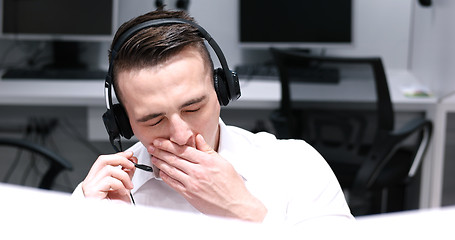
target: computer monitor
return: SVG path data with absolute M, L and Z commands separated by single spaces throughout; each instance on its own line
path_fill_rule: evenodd
M 240 18 L 239 25 L 240 44 L 242 47 L 257 48 L 281 47 L 304 48 L 319 48 L 342 47 L 352 46 L 353 42 L 352 11 L 352 0 L 282 0 L 278 1 L 272 0 L 240 0 L 239 6 L 240 10 L 239 16 Z
M 53 41 L 54 61 L 53 65 L 56 67 L 80 67 L 78 45 L 83 42 L 94 41 L 111 41 L 117 27 L 118 5 L 118 0 L 0 0 L 1 4 L 1 25 L 0 38 L 4 39 L 25 40 L 38 40 Z

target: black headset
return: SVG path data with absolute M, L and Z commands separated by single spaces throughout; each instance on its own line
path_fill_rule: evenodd
M 113 104 L 112 95 L 112 79 L 114 62 L 119 50 L 125 42 L 141 30 L 148 28 L 170 24 L 188 24 L 197 28 L 199 33 L 208 43 L 214 51 L 222 67 L 215 69 L 213 78 L 215 89 L 220 105 L 225 106 L 230 102 L 238 99 L 241 95 L 239 82 L 237 74 L 229 69 L 224 55 L 216 41 L 211 37 L 207 31 L 197 24 L 189 20 L 177 18 L 165 18 L 147 21 L 134 26 L 123 33 L 118 39 L 111 49 L 111 56 L 107 75 L 105 79 L 105 97 L 107 110 L 102 116 L 104 124 L 108 133 L 110 142 L 117 151 L 119 150 L 114 144 L 114 140 L 118 140 L 120 145 L 120 135 L 129 140 L 134 134 L 130 125 L 128 117 L 124 108 L 119 103 Z

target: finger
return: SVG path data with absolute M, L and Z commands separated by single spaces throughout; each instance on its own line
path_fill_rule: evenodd
M 167 174 L 163 171 L 160 171 L 160 177 L 163 181 L 164 182 L 173 189 L 178 192 L 183 192 L 185 188 L 183 184 L 179 181 L 173 178 Z
M 124 168 L 128 169 L 132 169 L 134 168 L 134 164 L 130 161 L 130 158 L 132 158 L 132 153 L 130 152 L 128 153 L 119 153 L 108 155 L 102 155 L 98 157 L 98 158 L 93 165 L 92 168 L 95 172 L 99 171 L 103 168 L 108 165 L 115 166 L 121 166 Z
M 136 163 L 137 163 L 137 158 L 135 156 L 134 158 L 134 153 L 131 151 L 128 151 L 124 152 L 119 152 L 115 154 L 126 159 L 131 162 Z M 131 164 L 122 161 L 120 164 L 123 168 L 130 169 L 135 169 L 135 167 L 130 167 L 131 165 Z M 126 166 L 121 163 L 125 163 L 127 166 L 128 167 L 124 167 Z M 134 160 L 135 158 L 136 160 Z M 134 163 L 133 165 L 134 166 Z
M 130 161 L 136 164 L 138 163 L 138 161 L 137 157 L 133 156 L 130 158 L 129 159 Z
M 130 169 L 122 168 L 122 170 L 123 170 L 129 175 L 130 179 L 132 179 L 136 170 L 135 166 L 134 168 Z M 137 164 L 138 163 L 138 159 L 137 158 L 133 156 L 133 157 L 130 158 L 130 161 Z
M 201 134 L 198 134 L 196 137 L 196 148 L 201 151 L 208 153 L 214 152 L 214 150 L 207 144 L 205 140 Z
M 112 178 L 119 180 L 123 184 L 124 188 L 128 189 L 132 189 L 133 185 L 129 174 L 123 170 L 117 167 L 111 166 L 106 166 L 106 167 L 102 169 L 97 176 L 98 181 L 102 181 L 101 180 L 101 179 Z M 95 179 L 94 180 L 95 183 L 97 180 Z
M 187 146 L 184 146 L 176 144 L 169 140 L 160 138 L 158 138 L 153 141 L 153 146 L 157 149 L 159 149 L 179 155 L 183 153 L 185 151 L 186 147 Z M 155 150 L 153 154 L 156 154 L 156 150 Z
M 170 163 L 170 164 L 174 164 L 169 160 L 173 160 L 172 156 L 176 156 L 182 160 L 185 160 L 194 163 L 199 163 L 198 159 L 199 157 L 197 152 L 195 148 L 188 146 L 181 146 L 172 142 L 168 140 L 162 139 L 156 139 L 153 143 L 155 147 L 152 155 L 153 155 Z
M 123 183 L 117 179 L 113 178 L 106 178 L 103 180 L 104 192 L 115 192 L 120 195 L 125 195 L 129 194 L 129 190 L 125 188 Z
M 133 154 L 135 154 L 131 151 L 127 151 L 123 152 L 118 152 L 114 154 L 117 155 L 122 156 L 124 157 L 129 159 L 129 158 L 133 157 Z
M 130 191 L 125 187 L 124 183 L 120 180 L 111 176 L 104 176 L 104 177 L 93 180 L 92 181 L 84 180 L 82 187 L 85 197 L 93 198 L 102 199 L 106 198 L 110 192 L 116 191 L 120 194 L 124 194 Z
M 188 164 L 188 162 L 183 160 L 171 160 L 172 163 L 169 163 L 168 161 L 158 158 L 154 155 L 151 159 L 153 165 L 160 169 L 160 172 L 164 172 L 171 177 L 175 179 L 179 179 L 180 180 L 184 178 L 187 174 L 185 171 L 185 163 Z M 179 158 L 174 155 L 173 154 L 172 158 L 177 159 Z

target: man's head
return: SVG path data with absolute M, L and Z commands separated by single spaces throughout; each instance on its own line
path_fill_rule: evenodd
M 216 149 L 219 135 L 218 126 L 218 120 L 220 108 L 213 82 L 213 65 L 198 28 L 190 24 L 165 24 L 146 28 L 139 31 L 123 43 L 121 47 L 117 49 L 112 71 L 113 83 L 117 97 L 126 111 L 133 132 L 144 145 L 149 145 L 158 137 L 166 138 L 180 145 L 194 145 L 194 136 L 200 133 L 212 147 Z M 120 27 L 113 41 L 113 47 L 122 34 L 132 27 L 150 20 L 168 18 L 175 18 L 192 20 L 189 16 L 182 12 L 155 11 L 131 20 Z M 110 58 L 114 57 L 110 53 Z
M 121 102 L 121 92 L 118 88 L 118 82 L 116 77 L 118 72 L 125 71 L 147 67 L 155 66 L 163 62 L 182 51 L 186 47 L 192 47 L 200 53 L 207 67 L 213 71 L 213 64 L 208 51 L 200 34 L 196 27 L 186 24 L 167 24 L 144 29 L 135 34 L 122 45 L 117 54 L 113 70 L 113 84 L 117 97 Z M 112 42 L 111 49 L 118 41 L 121 35 L 131 28 L 147 21 L 159 19 L 174 18 L 183 19 L 194 22 L 193 18 L 183 11 L 166 11 L 159 10 L 150 12 L 122 24 L 116 33 Z M 109 52 L 109 61 L 112 62 L 112 52 Z

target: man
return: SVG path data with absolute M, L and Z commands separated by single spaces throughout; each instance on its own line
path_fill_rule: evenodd
M 344 221 L 353 219 L 336 178 L 324 159 L 311 147 L 302 140 L 277 140 L 273 135 L 266 133 L 254 134 L 238 128 L 225 125 L 220 118 L 220 103 L 226 102 L 219 96 L 230 90 L 219 90 L 218 81 L 219 70 L 214 71 L 212 61 L 202 37 L 204 31 L 186 22 L 156 25 L 135 31 L 130 38 L 122 39 L 122 34 L 142 23 L 155 19 L 178 18 L 193 21 L 185 12 L 171 12 L 158 10 L 131 20 L 120 27 L 113 41 L 110 59 L 115 93 L 125 112 L 128 126 L 140 142 L 124 152 L 100 156 L 93 165 L 85 180 L 78 186 L 73 195 L 91 198 L 118 200 L 137 204 L 239 219 L 256 222 L 281 222 L 293 225 L 313 221 Z M 154 173 L 136 169 L 134 164 L 153 165 Z M 124 40 L 120 47 L 115 45 Z

